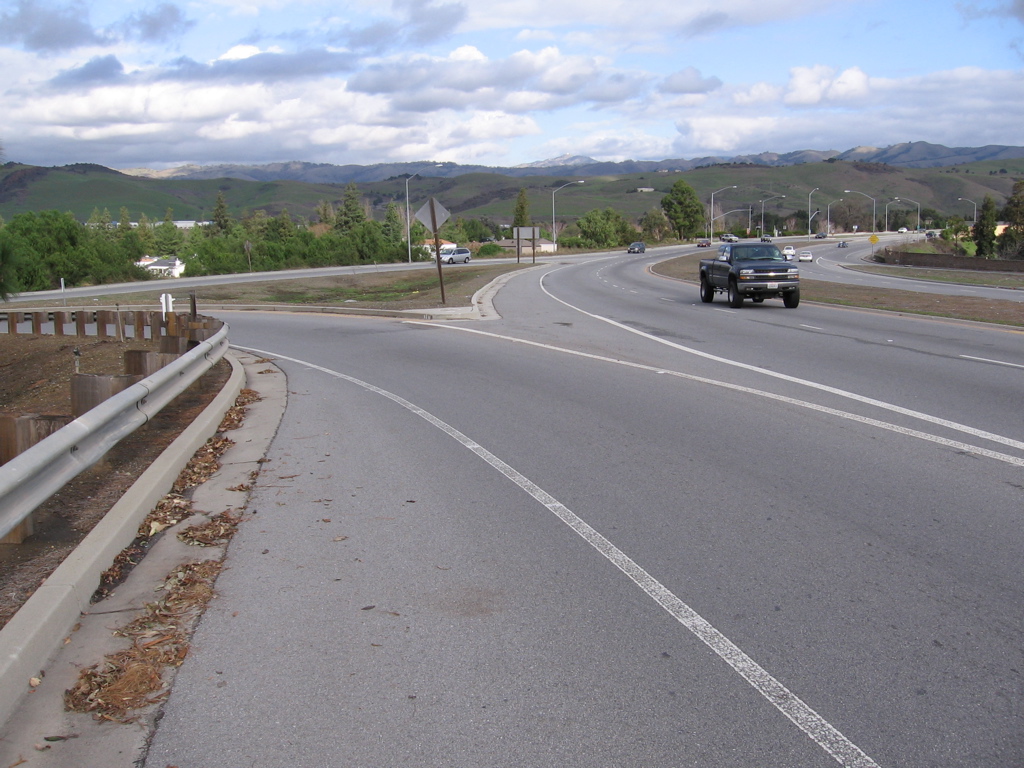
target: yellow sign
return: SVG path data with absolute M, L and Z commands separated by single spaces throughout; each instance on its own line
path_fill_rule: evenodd
M 879 237 L 874 234 L 869 238 L 869 242 L 873 244 L 877 244 L 879 241 Z

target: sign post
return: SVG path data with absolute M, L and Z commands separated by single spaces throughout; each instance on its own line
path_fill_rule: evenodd
M 441 296 L 441 303 L 446 304 L 440 249 L 439 229 L 450 216 L 450 213 L 432 196 L 416 214 L 416 218 L 434 235 L 435 261 L 437 266 Z

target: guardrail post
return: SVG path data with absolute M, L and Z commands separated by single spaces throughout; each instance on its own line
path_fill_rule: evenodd
M 72 419 L 67 416 L 44 416 L 36 414 L 29 414 L 17 416 L 9 414 L 0 414 L 0 466 L 69 423 Z M 29 515 L 9 533 L 0 539 L 0 544 L 20 544 L 34 532 L 34 516 Z
M 78 418 L 106 400 L 131 386 L 141 380 L 141 376 L 124 374 L 120 375 L 78 374 L 73 375 L 71 381 L 71 409 L 74 417 Z
M 21 319 L 22 312 L 9 311 L 7 316 L 8 318 L 8 332 L 12 335 L 18 335 L 19 333 L 18 325 Z
M 87 335 L 86 331 L 87 319 L 87 310 L 79 310 L 75 312 L 76 334 L 78 336 L 83 336 Z
M 43 335 L 43 325 L 47 318 L 47 313 L 43 312 L 31 312 L 32 329 L 32 333 L 36 335 Z
M 53 315 L 54 331 L 54 335 L 63 337 L 65 334 L 65 327 L 64 327 L 68 320 L 68 313 L 64 311 L 55 311 Z

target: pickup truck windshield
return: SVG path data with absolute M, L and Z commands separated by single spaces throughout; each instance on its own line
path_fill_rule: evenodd
M 763 246 L 750 246 L 738 247 L 734 246 L 732 250 L 732 257 L 734 261 L 756 261 L 760 260 L 769 261 L 786 261 L 785 257 L 777 247 L 770 245 Z

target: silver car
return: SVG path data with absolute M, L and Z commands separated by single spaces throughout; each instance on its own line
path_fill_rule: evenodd
M 471 251 L 467 248 L 457 248 L 453 251 L 446 254 L 442 254 L 441 259 L 442 263 L 446 263 L 450 264 L 457 263 L 469 263 L 471 259 Z

